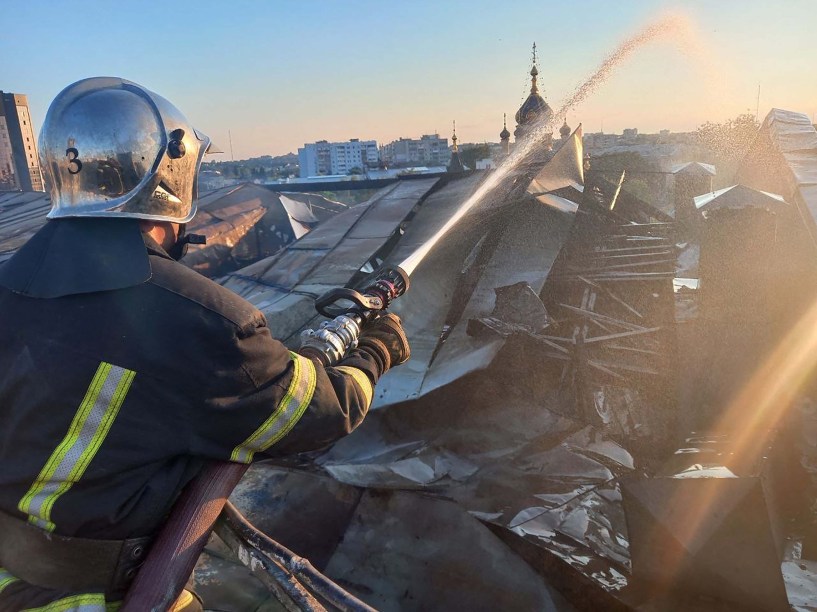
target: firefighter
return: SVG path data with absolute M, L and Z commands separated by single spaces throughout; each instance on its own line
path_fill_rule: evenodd
M 183 487 L 212 459 L 245 463 L 320 448 L 351 432 L 365 418 L 377 380 L 386 370 L 409 359 L 409 347 L 398 318 L 390 314 L 365 327 L 358 345 L 333 368 L 289 350 L 274 338 L 261 312 L 239 297 L 177 262 L 186 247 L 185 224 L 195 215 L 196 175 L 209 142 L 169 101 L 132 82 L 116 78 L 90 78 L 67 87 L 52 103 L 40 134 L 40 156 L 48 178 L 52 206 L 48 222 L 0 270 L 0 576 L 0 611 L 49 606 L 48 610 L 100 610 L 122 598 L 154 535 Z

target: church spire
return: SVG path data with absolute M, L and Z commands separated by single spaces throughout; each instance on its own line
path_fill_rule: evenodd
M 453 173 L 460 173 L 465 171 L 465 167 L 462 163 L 458 149 L 456 131 L 456 122 L 453 121 L 452 150 L 451 158 L 446 172 Z
M 501 145 L 503 154 L 508 155 L 510 152 L 509 140 L 511 135 L 507 128 L 506 114 L 503 112 L 503 129 L 500 133 Z
M 517 141 L 526 136 L 530 131 L 533 125 L 549 122 L 553 114 L 552 110 L 540 94 L 537 79 L 538 76 L 536 43 L 533 43 L 532 56 L 532 67 L 530 71 L 531 79 L 531 90 L 529 95 L 517 112 L 515 116 L 516 122 L 516 127 L 514 133 Z
M 536 66 L 536 44 L 534 41 L 533 45 L 533 49 L 532 53 L 533 57 L 532 64 L 532 68 L 530 72 L 531 78 L 531 94 L 538 94 L 537 78 L 538 74 L 538 70 Z
M 567 123 L 565 118 L 564 122 L 559 131 L 561 139 L 565 140 L 569 137 L 572 132 L 571 128 Z

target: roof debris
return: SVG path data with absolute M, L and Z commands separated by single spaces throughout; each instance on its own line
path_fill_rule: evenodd
M 412 360 L 383 376 L 369 417 L 354 433 L 322 451 L 254 465 L 231 498 L 252 523 L 369 605 L 381 610 L 477 609 L 788 609 L 817 609 L 814 551 L 817 546 L 817 415 L 812 366 L 811 326 L 817 293 L 809 281 L 817 271 L 817 132 L 804 115 L 773 109 L 737 175 L 742 184 L 707 194 L 714 167 L 693 160 L 672 170 L 697 180 L 677 183 L 676 219 L 627 192 L 625 175 L 611 182 L 584 165 L 580 128 L 546 155 L 531 155 L 505 176 L 414 269 L 411 291 L 393 303 L 412 343 Z M 361 287 L 383 265 L 400 263 L 438 233 L 489 175 L 476 172 L 402 179 L 380 190 L 363 204 L 349 207 L 315 195 L 279 194 L 251 184 L 203 195 L 192 231 L 208 234 L 208 246 L 191 253 L 186 263 L 218 280 L 262 310 L 277 338 L 296 348 L 300 331 L 320 324 L 313 300 L 333 287 Z M 201 595 L 221 606 L 254 611 L 266 594 L 214 536 L 195 573 Z M 48 205 L 44 194 L 0 194 L 0 263 L 37 230 Z

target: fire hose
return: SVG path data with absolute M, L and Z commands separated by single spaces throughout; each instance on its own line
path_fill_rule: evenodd
M 273 580 L 263 580 L 288 609 L 317 611 L 325 609 L 299 582 L 295 575 L 334 608 L 359 612 L 371 612 L 371 608 L 342 589 L 285 548 L 261 534 L 245 521 L 227 499 L 250 465 L 227 462 L 213 462 L 188 484 L 175 505 L 126 595 L 122 610 L 126 612 L 162 612 L 170 608 L 183 589 L 225 505 L 227 509 L 217 531 L 238 555 L 240 560 L 257 574 L 259 566 Z M 315 304 L 317 312 L 329 318 L 316 330 L 305 330 L 302 334 L 302 352 L 328 366 L 338 362 L 356 344 L 362 330 L 409 288 L 409 277 L 400 267 L 381 269 L 370 285 L 360 292 L 350 288 L 336 288 L 319 297 Z

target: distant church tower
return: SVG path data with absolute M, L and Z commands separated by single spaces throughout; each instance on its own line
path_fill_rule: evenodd
M 503 128 L 500 133 L 501 145 L 501 149 L 502 155 L 507 156 L 510 154 L 510 133 L 507 128 L 506 119 L 506 114 L 503 114 Z
M 560 133 L 560 138 L 562 143 L 566 142 L 572 132 L 572 128 L 568 125 L 565 119 L 563 124 L 559 131 Z
M 460 173 L 465 171 L 465 168 L 462 163 L 458 149 L 456 131 L 456 124 L 454 120 L 453 124 L 452 147 L 452 155 L 449 164 L 447 168 L 447 172 L 452 173 Z
M 536 44 L 533 43 L 533 65 L 530 72 L 531 78 L 531 89 L 529 95 L 515 115 L 516 125 L 514 132 L 515 139 L 517 143 L 523 140 L 532 133 L 535 127 L 542 126 L 552 118 L 553 110 L 539 93 L 537 82 L 538 70 L 536 66 Z M 549 146 L 552 138 L 552 133 L 542 137 L 543 143 Z

